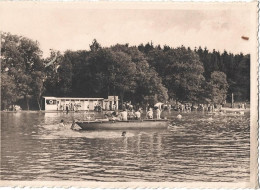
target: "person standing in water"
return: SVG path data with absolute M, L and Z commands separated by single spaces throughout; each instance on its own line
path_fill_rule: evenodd
M 74 119 L 73 120 L 71 127 L 72 130 L 77 130 L 75 131 L 81 130 L 81 126 L 80 128 L 76 123 Z
M 62 128 L 66 127 L 65 126 L 63 118 L 59 124 L 59 127 Z
M 150 108 L 146 115 L 148 119 L 153 119 L 153 110 L 154 109 Z
M 123 111 L 123 112 L 120 113 L 121 117 L 121 120 L 125 121 L 129 120 L 127 118 L 127 112 L 125 108 Z
M 139 108 L 135 113 L 135 118 L 138 120 L 142 119 L 141 118 L 141 113 Z
M 69 108 L 67 104 L 66 106 L 66 114 L 70 113 L 69 112 Z
M 156 118 L 159 119 L 161 118 L 161 111 L 158 107 L 156 110 Z

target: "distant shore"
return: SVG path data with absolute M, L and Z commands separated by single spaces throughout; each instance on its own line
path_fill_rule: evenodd
M 5 111 L 1 110 L 1 112 L 6 113 L 17 113 L 15 112 L 32 113 L 60 113 L 58 112 L 66 113 L 66 111 L 54 110 L 27 110 L 11 111 Z M 239 111 L 249 112 L 250 110 L 250 108 L 245 109 L 239 108 L 233 108 L 223 107 L 222 106 L 221 111 L 232 112 L 241 112 Z M 69 113 L 77 113 L 92 112 L 96 112 L 93 110 L 88 111 L 86 110 L 77 110 L 79 111 L 74 112 L 76 111 L 69 111 Z M 112 110 L 103 110 L 103 112 L 110 112 L 114 110 Z M 220 110 L 216 111 L 214 112 L 220 112 L 218 111 Z M 116 110 L 119 111 L 121 110 Z M 175 110 L 170 110 L 173 111 Z M 179 111 L 174 111 L 177 112 Z

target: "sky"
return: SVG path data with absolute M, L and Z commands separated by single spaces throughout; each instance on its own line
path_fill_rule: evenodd
M 51 49 L 62 51 L 68 50 L 88 50 L 94 38 L 104 47 L 116 44 L 125 44 L 134 45 L 145 44 L 152 41 L 154 45 L 168 45 L 172 47 L 177 47 L 182 45 L 193 48 L 201 46 L 202 48 L 206 47 L 210 50 L 215 49 L 222 52 L 225 50 L 232 53 L 249 53 L 252 46 L 252 37 L 254 29 L 254 13 L 250 7 L 245 4 L 227 5 L 223 6 L 218 4 L 203 5 L 197 4 L 193 6 L 189 6 L 176 4 L 165 4 L 159 3 L 148 6 L 144 3 L 138 6 L 123 4 L 113 3 L 109 5 L 101 3 L 68 3 L 62 2 L 58 3 L 22 2 L 24 3 L 12 2 L 0 2 L 0 30 L 4 32 L 9 32 L 13 34 L 22 35 L 34 40 L 38 41 L 43 52 L 44 57 L 48 56 Z M 249 37 L 249 40 L 242 39 L 241 36 Z

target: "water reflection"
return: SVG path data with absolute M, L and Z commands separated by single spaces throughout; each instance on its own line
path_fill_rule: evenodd
M 79 180 L 102 181 L 171 181 L 178 182 L 187 181 L 228 182 L 249 181 L 249 155 L 250 151 L 249 136 L 249 114 L 241 115 L 228 114 L 224 115 L 212 115 L 197 113 L 184 113 L 181 120 L 176 120 L 177 112 L 164 113 L 171 121 L 169 128 L 165 130 L 133 130 L 126 131 L 126 136 L 122 137 L 122 131 L 71 131 L 70 127 L 72 119 L 81 119 L 85 116 L 80 113 L 23 113 L 1 113 L 1 128 L 2 134 L 1 149 L 1 179 L 6 180 Z M 65 122 L 65 129 L 60 129 L 58 125 L 62 118 Z

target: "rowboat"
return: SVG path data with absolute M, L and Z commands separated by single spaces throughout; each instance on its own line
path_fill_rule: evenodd
M 84 130 L 116 130 L 135 129 L 160 129 L 167 128 L 168 126 L 168 120 L 166 119 L 157 119 L 159 120 L 153 119 L 145 120 L 138 120 L 118 121 L 76 121 L 75 123 L 79 126 Z

